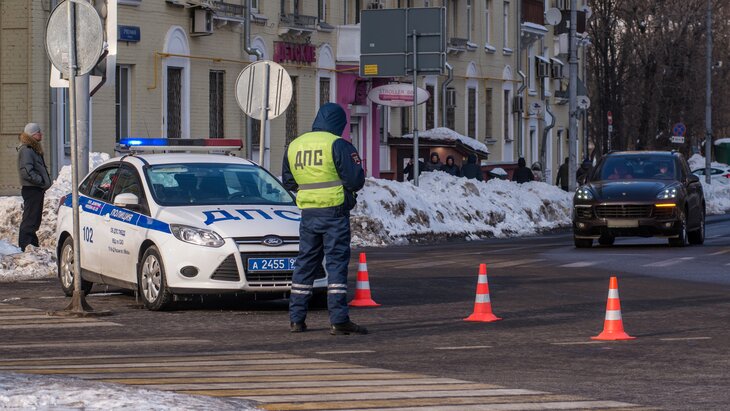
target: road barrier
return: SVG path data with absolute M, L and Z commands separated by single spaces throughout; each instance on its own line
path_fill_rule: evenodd
M 350 306 L 357 307 L 376 307 L 381 305 L 372 300 L 369 279 L 369 278 L 365 253 L 360 253 L 356 287 L 354 299 L 349 304 Z
M 501 320 L 501 318 L 495 316 L 492 311 L 491 302 L 489 292 L 486 264 L 480 264 L 479 268 L 479 272 L 474 309 L 474 312 L 463 321 L 484 322 L 491 322 Z
M 604 329 L 598 336 L 590 337 L 594 340 L 628 340 L 635 339 L 635 337 L 630 336 L 624 331 L 621 312 L 618 288 L 617 277 L 611 276 L 610 280 L 605 319 L 604 324 Z

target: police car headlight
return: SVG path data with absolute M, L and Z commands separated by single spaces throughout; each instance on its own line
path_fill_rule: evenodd
M 225 242 L 221 236 L 214 231 L 181 225 L 176 225 L 172 224 L 170 227 L 171 231 L 175 237 L 184 242 L 209 247 L 219 247 L 223 246 Z

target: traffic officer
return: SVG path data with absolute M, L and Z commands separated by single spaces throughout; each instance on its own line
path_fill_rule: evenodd
M 290 302 L 290 332 L 302 332 L 306 330 L 305 320 L 316 272 L 326 256 L 326 267 L 329 280 L 327 298 L 332 335 L 356 333 L 366 335 L 367 329 L 350 321 L 347 300 L 347 280 L 350 255 L 350 230 L 349 213 L 356 203 L 356 192 L 363 187 L 365 179 L 360 157 L 354 146 L 340 137 L 347 123 L 346 113 L 338 104 L 327 103 L 320 108 L 313 123 L 311 132 L 305 133 L 291 142 L 284 156 L 282 178 L 284 186 L 291 191 L 297 191 L 296 202 L 302 213 L 300 225 L 300 248 L 293 274 Z

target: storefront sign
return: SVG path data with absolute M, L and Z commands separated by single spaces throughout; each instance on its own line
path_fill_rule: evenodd
M 310 44 L 302 44 L 283 42 L 274 42 L 274 61 L 278 63 L 286 62 L 301 63 L 314 63 L 316 60 L 316 54 L 315 47 Z
M 141 39 L 141 31 L 139 26 L 132 26 L 118 25 L 118 41 L 133 42 L 139 42 Z
M 393 107 L 407 107 L 413 105 L 413 85 L 411 84 L 397 83 L 399 84 L 393 84 L 385 85 L 374 88 L 369 92 L 368 97 L 371 101 L 377 104 Z M 417 87 L 417 104 L 421 104 L 425 102 L 430 98 L 430 94 L 425 90 Z

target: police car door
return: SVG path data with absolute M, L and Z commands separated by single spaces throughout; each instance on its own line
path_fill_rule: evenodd
M 105 210 L 103 218 L 104 228 L 99 237 L 107 251 L 101 263 L 104 274 L 122 282 L 127 286 L 136 285 L 136 267 L 140 245 L 144 241 L 143 232 L 137 224 L 140 219 L 149 215 L 149 210 L 139 176 L 133 168 L 127 165 L 122 165 L 118 172 L 111 198 L 109 211 Z M 133 194 L 138 197 L 140 203 L 136 206 L 129 206 L 125 208 L 115 205 L 114 200 L 118 195 L 126 193 Z
M 89 176 L 80 189 L 81 194 L 79 198 L 80 243 L 81 263 L 82 268 L 97 274 L 101 273 L 101 266 L 100 262 L 103 258 L 103 245 L 100 241 L 99 234 L 103 231 L 102 214 L 108 205 L 111 187 L 119 166 L 114 165 L 96 170 Z

